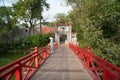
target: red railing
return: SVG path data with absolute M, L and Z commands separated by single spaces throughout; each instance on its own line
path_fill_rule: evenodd
M 19 59 L 1 68 L 0 69 L 0 80 L 12 80 L 10 79 L 15 80 L 29 80 L 36 71 L 45 61 L 50 55 L 50 49 L 49 45 L 39 50 L 38 49 L 36 46 L 34 52 L 31 53 L 27 55 L 26 56 Z M 55 48 L 56 50 L 58 46 L 58 45 L 57 43 L 54 44 Z
M 78 47 L 80 46 L 74 45 L 71 43 L 69 43 L 69 47 L 72 49 L 79 59 L 81 61 L 88 71 L 93 79 L 94 80 L 120 80 L 120 68 L 116 67 L 118 66 L 112 65 L 112 64 L 97 56 L 91 52 L 90 51 L 90 47 L 88 47 L 85 51 L 85 49 Z

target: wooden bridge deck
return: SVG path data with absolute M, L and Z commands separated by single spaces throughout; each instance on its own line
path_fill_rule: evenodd
M 50 56 L 47 60 L 39 69 L 31 79 L 32 80 L 92 80 L 92 79 L 84 67 L 80 62 L 78 59 L 69 48 L 67 45 L 63 44 L 62 44 L 58 46 L 60 47 L 55 51 L 55 53 Z

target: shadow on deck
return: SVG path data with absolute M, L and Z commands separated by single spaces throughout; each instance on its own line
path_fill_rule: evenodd
M 55 52 L 55 53 L 50 56 L 47 60 L 38 70 L 33 76 L 31 79 L 32 80 L 92 80 L 92 79 L 87 71 L 82 64 L 69 48 L 66 44 L 61 44 Z

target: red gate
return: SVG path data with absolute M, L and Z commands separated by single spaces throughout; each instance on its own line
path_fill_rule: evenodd
M 10 79 L 19 80 L 29 80 L 36 71 L 45 61 L 50 55 L 50 49 L 49 45 L 39 50 L 38 49 L 36 46 L 34 52 L 31 53 L 11 63 L 1 68 L 0 69 L 0 80 L 12 80 Z M 58 46 L 58 45 L 57 43 L 54 44 L 55 48 L 55 50 Z
M 90 51 L 90 47 L 87 48 L 87 50 L 83 49 L 76 45 L 74 45 L 71 43 L 70 42 L 69 46 L 74 52 L 82 63 L 83 63 L 93 79 L 94 80 L 120 80 L 120 68 L 116 67 L 118 66 L 113 65 L 101 58 L 97 56 L 91 52 Z

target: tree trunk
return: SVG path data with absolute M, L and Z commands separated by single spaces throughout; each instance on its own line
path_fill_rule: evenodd
M 42 29 L 41 18 L 40 21 L 40 34 L 42 34 Z
M 33 26 L 31 20 L 29 21 L 30 25 L 29 31 L 29 35 L 30 37 L 31 33 Z

